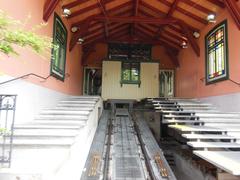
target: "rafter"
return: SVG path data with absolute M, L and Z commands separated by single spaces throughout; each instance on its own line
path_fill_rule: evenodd
M 170 9 L 167 14 L 166 17 L 171 17 L 173 13 L 176 9 L 178 4 L 180 1 L 181 0 L 175 0 L 171 6 L 170 5 Z
M 88 0 L 76 0 L 74 1 L 69 3 L 62 6 L 63 9 L 67 8 L 66 9 L 74 8 L 74 7 L 85 3 L 86 2 L 90 1 Z
M 97 0 L 98 2 L 99 7 L 101 10 L 103 15 L 106 17 L 108 16 L 107 13 L 105 5 L 105 2 L 102 0 Z M 108 22 L 105 22 L 103 23 L 104 25 L 105 36 L 108 37 Z
M 181 0 L 181 2 L 182 2 L 200 11 L 201 11 L 206 14 L 210 14 L 215 13 L 213 11 L 209 9 L 204 7 L 205 6 L 202 6 L 197 3 L 190 0 Z
M 99 6 L 97 1 L 96 3 L 86 7 L 82 9 L 76 11 L 71 14 L 68 18 L 70 19 L 77 16 L 85 13 L 94 9 L 97 9 Z M 113 0 L 105 0 L 105 4 L 106 4 L 112 1 Z
M 137 16 L 136 17 L 138 16 L 139 6 L 139 0 L 135 0 L 133 1 L 134 3 L 134 7 L 133 5 L 134 9 L 133 16 Z M 130 32 L 131 36 L 133 36 L 135 34 L 136 24 L 136 23 L 132 24 L 131 23 Z
M 235 22 L 235 23 L 239 29 L 240 31 L 240 9 L 237 4 L 236 1 L 232 0 L 224 0 L 225 5 L 232 17 Z
M 206 0 L 213 4 L 218 6 L 222 8 L 226 7 L 225 6 L 223 2 L 218 0 Z
M 200 54 L 200 50 L 199 46 L 196 41 L 193 37 L 192 34 L 186 25 L 183 21 L 181 22 L 180 20 L 179 24 L 182 28 L 185 34 L 193 49 L 195 53 L 199 58 Z
M 115 12 L 120 9 L 127 7 L 131 5 L 131 2 L 129 1 L 113 8 L 108 10 L 108 14 L 114 13 Z M 77 27 L 83 24 L 87 21 L 94 18 L 96 16 L 98 16 L 102 14 L 100 13 L 92 15 L 85 19 L 74 23 L 73 22 L 72 26 L 76 26 Z
M 207 20 L 200 17 L 188 11 L 187 11 L 184 9 L 178 6 L 176 6 L 175 9 L 179 12 L 190 17 L 191 18 L 203 24 L 208 24 L 208 21 Z M 173 6 L 172 5 L 169 1 L 165 0 L 157 0 L 160 2 L 164 4 L 169 7 Z M 175 0 L 176 3 L 177 0 Z
M 175 0 L 171 6 L 166 16 L 166 18 L 171 17 L 173 13 L 176 9 L 177 6 L 180 1 L 181 0 Z M 156 36 L 153 38 L 158 38 L 160 36 L 162 29 L 163 31 L 163 26 L 160 26 L 157 31 Z
M 44 5 L 43 12 L 43 19 L 44 21 L 48 21 L 49 18 L 54 11 L 54 10 L 60 1 L 61 0 L 46 0 Z
M 162 19 L 162 18 L 154 18 L 137 17 L 125 17 L 109 16 L 108 17 L 102 16 L 97 16 L 92 19 L 95 21 L 99 21 L 106 22 L 104 21 L 113 22 L 132 23 L 138 23 L 155 24 L 174 24 L 178 22 L 178 20 L 171 18 Z
M 149 9 L 157 14 L 161 17 L 165 17 L 166 14 L 162 11 L 145 2 L 141 1 L 141 5 L 145 6 L 144 7 Z M 200 31 L 200 30 L 192 26 L 185 22 L 189 29 L 191 29 L 191 31 L 196 32 L 194 31 L 198 32 Z M 176 18 L 175 18 L 174 19 L 181 21 L 183 20 Z

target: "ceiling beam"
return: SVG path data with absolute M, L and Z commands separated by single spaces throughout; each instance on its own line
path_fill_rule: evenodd
M 108 14 L 114 13 L 115 12 L 120 9 L 127 7 L 131 5 L 131 1 L 129 1 L 113 8 L 108 10 Z M 71 26 L 76 26 L 76 27 L 80 26 L 90 19 L 95 18 L 93 17 L 98 16 L 102 14 L 100 13 L 90 16 L 87 18 L 83 20 L 73 23 Z
M 67 8 L 65 9 L 70 9 L 74 7 L 82 4 L 89 1 L 90 0 L 75 0 L 75 1 L 68 3 L 62 6 L 63 9 Z
M 166 16 L 167 17 L 171 17 L 173 13 L 176 9 L 178 4 L 180 1 L 181 0 L 175 0 L 172 5 L 171 5 L 169 10 Z
M 177 6 L 180 1 L 181 0 L 175 0 L 171 6 L 166 16 L 166 18 L 167 18 L 171 17 L 173 13 L 176 9 Z M 162 31 L 164 26 L 160 26 L 157 31 L 155 36 L 153 37 L 157 39 L 158 39 L 159 35 L 160 37 L 161 31 Z
M 235 22 L 235 23 L 237 26 L 240 31 L 240 8 L 239 8 L 237 3 L 235 2 L 237 1 L 231 0 L 224 0 L 225 5 L 228 10 L 228 11 L 232 17 Z
M 209 2 L 222 8 L 226 7 L 225 6 L 225 5 L 222 1 L 216 0 L 206 0 Z
M 161 38 L 157 40 L 157 41 L 161 42 L 170 46 L 173 48 L 179 50 L 177 49 L 181 49 L 177 44 L 176 46 L 176 42 L 168 41 L 169 40 L 164 37 Z M 143 33 L 149 37 L 149 39 L 152 39 L 153 41 L 152 37 L 153 35 L 151 31 L 148 30 L 150 29 L 147 29 L 143 28 L 145 29 L 138 27 L 137 26 L 139 32 Z
M 60 1 L 61 0 L 46 0 L 43 8 L 43 19 L 44 21 L 48 21 L 49 18 L 54 11 L 54 10 Z
M 166 14 L 162 11 L 156 8 L 149 4 L 142 1 L 141 2 L 140 1 L 141 5 L 145 6 L 144 7 L 149 9 L 157 14 L 161 17 L 165 17 Z M 190 31 L 196 32 L 194 31 L 199 32 L 200 32 L 200 30 L 192 26 L 185 22 L 185 23 L 188 27 L 188 28 L 192 30 Z M 174 19 L 181 21 L 183 20 L 174 17 Z
M 179 22 L 179 24 L 183 30 L 185 34 L 193 49 L 195 53 L 199 58 L 200 55 L 200 50 L 199 46 L 193 36 L 192 33 L 188 28 L 186 24 L 182 21 L 183 22 Z
M 202 6 L 197 3 L 190 0 L 181 0 L 182 2 L 192 7 L 193 8 L 197 9 L 197 10 L 201 11 L 206 14 L 210 14 L 215 13 L 213 11 L 209 9 L 204 7 L 205 6 Z
M 174 24 L 178 22 L 179 21 L 173 18 L 168 18 L 164 19 L 160 18 L 156 18 L 152 17 L 153 18 L 139 17 L 125 17 L 109 16 L 108 17 L 102 16 L 97 16 L 93 18 L 94 21 L 98 21 L 107 22 L 105 21 L 112 22 L 131 23 L 138 23 L 155 24 Z
M 177 33 L 181 34 L 183 37 L 184 35 L 183 31 L 179 28 L 175 27 L 177 26 L 172 25 L 168 25 L 168 27 Z M 139 12 L 141 12 L 141 14 L 147 17 L 153 17 L 151 14 L 140 9 Z
M 79 27 L 80 25 L 80 29 L 77 32 L 73 34 L 71 39 L 69 48 L 70 50 L 71 51 L 77 42 L 80 37 L 82 38 L 83 37 L 88 35 L 89 33 L 89 29 L 87 29 L 91 26 L 93 26 L 97 24 L 100 22 L 95 22 L 94 25 L 92 23 L 91 25 L 92 19 L 97 15 L 92 15 L 94 16 L 91 16 L 83 21 L 79 22 L 73 24 L 72 27 L 74 26 Z M 117 14 L 119 14 L 119 15 L 123 12 Z
M 106 11 L 105 2 L 102 0 L 97 0 L 98 2 L 99 7 L 103 15 L 106 17 L 108 16 Z M 108 22 L 105 22 L 103 23 L 104 25 L 105 36 L 108 37 Z
M 133 16 L 137 17 L 138 16 L 139 8 L 139 0 L 135 0 L 133 1 L 134 3 L 134 7 L 133 5 L 134 9 Z M 131 24 L 130 31 L 131 36 L 133 36 L 135 33 L 136 25 L 138 24 L 135 23 L 133 24 Z
M 187 11 L 184 9 L 178 6 L 175 7 L 176 11 L 177 11 L 185 15 L 189 16 L 189 18 L 191 18 L 201 23 L 206 25 L 207 23 L 208 25 L 208 21 L 207 20 L 196 15 L 188 11 Z M 169 1 L 165 0 L 157 0 L 160 2 L 164 4 L 169 7 L 173 6 L 172 5 Z
M 67 17 L 70 19 L 82 14 L 83 14 L 94 9 L 97 9 L 99 7 L 98 2 L 94 4 L 93 4 L 82 9 L 78 10 L 74 12 L 71 12 L 73 13 L 69 16 Z M 112 1 L 113 0 L 105 0 L 105 4 L 106 4 Z

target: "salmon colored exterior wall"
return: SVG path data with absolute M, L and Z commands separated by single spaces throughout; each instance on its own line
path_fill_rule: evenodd
M 40 82 L 41 80 L 34 77 L 28 77 L 26 80 L 32 83 L 60 92 L 73 95 L 78 95 L 82 94 L 82 85 L 83 75 L 81 63 L 81 46 L 77 45 L 70 53 L 67 46 L 66 68 L 65 72 L 71 76 L 65 78 L 65 81 L 63 82 L 51 76 L 46 82 Z M 40 57 L 31 51 L 27 49 L 17 48 L 20 56 L 10 57 L 0 54 L 0 74 L 3 74 L 15 77 L 30 73 L 34 73 L 45 77 L 49 75 L 50 71 L 50 57 L 46 59 Z M 42 23 L 44 0 L 14 0 L 8 1 L 2 0 L 0 3 L 0 9 L 6 12 L 10 16 L 15 19 L 23 21 L 27 19 L 28 15 L 32 15 L 28 22 L 26 28 L 29 27 L 29 28 L 33 27 Z M 48 36 L 52 38 L 53 30 L 53 19 L 54 15 L 52 14 L 49 19 L 47 26 L 40 29 L 39 34 Z M 71 38 L 70 27 L 69 23 L 63 17 L 63 21 L 68 31 L 68 45 L 69 47 L 70 36 Z M 61 16 L 61 9 L 59 4 L 55 11 Z
M 108 55 L 108 48 L 107 44 L 103 43 L 98 43 L 97 45 L 96 43 L 95 49 L 96 51 L 91 53 L 87 59 L 87 66 L 92 67 L 102 67 L 102 60 L 106 60 Z M 153 46 L 152 49 L 152 59 L 157 61 L 161 63 L 159 63 L 159 68 L 162 69 L 174 69 L 175 67 L 171 60 L 170 59 L 166 54 L 164 48 L 161 46 Z
M 201 81 L 200 79 L 205 77 L 205 35 L 215 26 L 219 23 L 226 19 L 228 24 L 228 50 L 229 74 L 229 78 L 240 83 L 240 31 L 227 10 L 228 9 L 223 9 L 217 16 L 217 21 L 215 24 L 211 24 L 201 31 L 201 35 L 198 41 L 201 51 L 200 57 L 196 56 L 191 47 L 187 48 L 189 49 L 182 50 L 179 56 L 180 64 L 180 68 L 176 69 L 176 96 L 183 97 L 205 97 L 221 95 L 240 92 L 239 86 L 235 84 L 228 80 L 223 81 L 219 82 L 209 85 L 205 85 L 205 80 Z M 240 2 L 238 2 L 239 8 L 240 6 Z

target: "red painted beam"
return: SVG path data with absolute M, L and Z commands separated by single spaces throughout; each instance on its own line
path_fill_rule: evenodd
M 206 0 L 213 4 L 218 6 L 222 8 L 226 7 L 225 6 L 223 2 L 218 0 Z
M 213 11 L 200 5 L 197 3 L 190 0 L 182 0 L 180 1 L 192 7 L 193 8 L 197 9 L 197 10 L 201 11 L 206 14 L 210 14 L 215 13 Z
M 141 5 L 145 6 L 144 7 L 149 9 L 157 14 L 162 17 L 163 16 L 164 18 L 166 14 L 162 11 L 154 7 L 149 4 L 142 1 L 141 2 L 140 1 Z M 200 30 L 192 26 L 185 22 L 185 23 L 188 27 L 188 28 L 192 30 L 190 31 L 196 32 L 194 31 L 198 32 L 200 31 Z M 179 21 L 183 21 L 181 19 L 175 18 L 173 18 Z
M 97 0 L 98 2 L 99 7 L 102 13 L 106 18 L 107 16 L 106 7 L 105 6 L 105 2 L 102 1 L 104 0 Z M 104 25 L 105 36 L 108 37 L 108 23 L 106 22 L 103 23 Z
M 240 31 L 240 7 L 239 9 L 238 5 L 235 0 L 224 0 L 225 5 L 232 17 L 235 22 L 235 23 L 239 29 Z
M 98 2 L 94 4 L 84 8 L 76 11 L 71 14 L 68 18 L 72 18 L 85 13 L 90 11 L 94 9 L 97 9 L 99 7 Z M 104 3 L 106 4 L 112 1 L 113 0 L 105 0 Z
M 192 35 L 192 32 L 188 29 L 187 25 L 183 22 L 179 22 L 179 24 L 183 30 L 185 34 L 187 37 L 187 38 L 191 45 L 195 53 L 199 58 L 200 55 L 200 49 L 196 41 Z
M 180 1 L 181 0 L 175 0 L 171 6 L 166 16 L 166 18 L 171 17 L 175 10 L 176 10 L 177 6 Z M 153 37 L 157 39 L 158 39 L 159 35 L 160 37 L 161 31 L 162 31 L 164 26 L 160 26 L 157 31 L 155 36 Z
M 43 19 L 44 21 L 48 21 L 49 18 L 54 11 L 54 10 L 60 1 L 61 0 L 46 0 L 44 5 L 43 12 Z
M 179 21 L 173 18 L 168 18 L 164 19 L 160 18 L 156 18 L 152 17 L 153 18 L 139 17 L 118 17 L 114 16 L 114 17 L 97 16 L 92 19 L 96 21 L 109 22 L 113 22 L 130 23 L 138 23 L 155 24 L 160 24 L 158 25 L 165 24 L 174 24 L 178 22 Z
M 173 13 L 176 9 L 178 4 L 180 1 L 181 0 L 175 0 L 171 6 L 170 4 L 170 9 L 167 14 L 166 17 L 171 17 Z
M 130 0 L 129 2 L 124 3 L 111 9 L 110 9 L 107 11 L 109 15 L 110 14 L 113 13 L 120 9 L 127 7 L 131 5 L 131 4 Z M 93 18 L 93 17 L 101 15 L 101 13 L 100 13 L 90 16 L 87 18 L 81 21 L 76 22 L 71 25 L 73 26 L 80 26 L 80 25 L 85 23 L 87 21 Z
M 82 4 L 89 1 L 90 0 L 77 0 L 72 2 L 71 2 L 64 5 L 62 7 L 63 9 L 67 8 L 65 9 L 69 9 Z
M 184 9 L 180 7 L 177 6 L 175 7 L 177 11 L 183 14 L 188 16 L 193 19 L 203 24 L 208 24 L 208 21 L 207 20 L 200 17 L 188 11 L 187 11 Z M 172 5 L 171 3 L 166 0 L 157 0 L 160 2 L 164 4 L 169 7 L 173 6 Z

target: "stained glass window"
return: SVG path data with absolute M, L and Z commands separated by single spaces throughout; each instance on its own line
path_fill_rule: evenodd
M 57 47 L 52 50 L 51 69 L 51 75 L 61 80 L 64 80 L 65 70 L 66 53 L 67 37 L 67 31 L 59 16 L 56 14 L 55 13 L 54 19 L 53 38 L 53 44 Z
M 140 83 L 140 63 L 136 62 L 122 62 L 122 78 L 121 83 L 138 84 Z
M 205 38 L 206 42 L 206 68 L 207 66 L 206 73 L 206 80 L 207 84 L 210 83 L 222 80 L 227 79 L 228 74 L 227 69 L 228 54 L 227 53 L 227 21 L 224 21 L 218 25 L 211 31 L 208 34 Z

